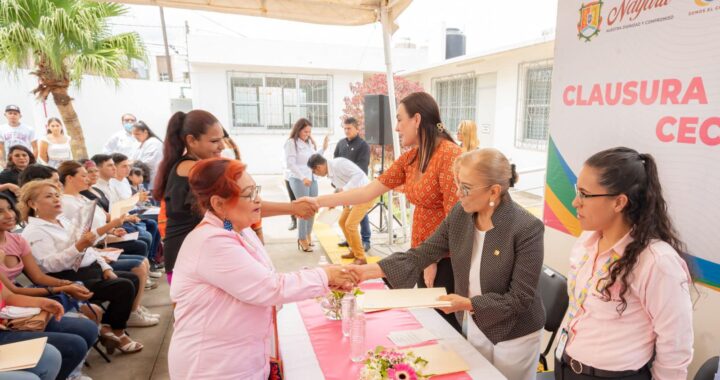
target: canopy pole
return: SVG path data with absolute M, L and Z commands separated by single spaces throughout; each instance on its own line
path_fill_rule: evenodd
M 386 69 L 387 83 L 393 143 L 393 150 L 395 159 L 400 158 L 400 152 L 399 137 L 396 128 L 396 118 L 397 110 L 394 80 L 392 65 L 391 40 L 392 30 L 392 21 L 389 16 L 388 11 L 388 5 L 386 0 L 381 1 L 380 17 L 383 29 L 383 38 L 384 54 Z M 394 219 L 393 212 L 393 193 L 391 190 L 388 194 L 388 240 L 390 244 L 394 244 L 393 231 L 393 223 Z M 402 194 L 400 198 L 401 220 L 403 227 L 403 234 L 405 238 L 405 226 L 407 226 L 405 197 Z M 385 149 L 383 145 L 383 154 Z

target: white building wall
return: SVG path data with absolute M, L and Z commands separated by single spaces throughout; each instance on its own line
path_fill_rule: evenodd
M 363 72 L 303 68 L 256 66 L 206 64 L 194 63 L 191 69 L 191 74 L 194 108 L 207 110 L 215 115 L 231 134 L 239 147 L 243 160 L 248 164 L 250 172 L 256 174 L 281 174 L 283 169 L 283 146 L 289 135 L 289 130 L 246 130 L 232 127 L 231 99 L 229 81 L 232 72 L 255 73 L 269 73 L 329 75 L 332 81 L 328 119 L 330 126 L 329 130 L 317 128 L 312 132 L 316 143 L 321 144 L 325 134 L 330 134 L 331 150 L 337 140 L 344 138 L 341 123 L 344 105 L 343 98 L 351 95 L 349 84 L 363 80 Z
M 432 92 L 432 79 L 440 79 L 448 76 L 471 73 L 488 79 L 495 75 L 495 94 L 494 123 L 490 126 L 492 130 L 490 137 L 477 132 L 481 142 L 481 146 L 497 148 L 513 160 L 520 172 L 546 166 L 547 152 L 516 148 L 515 141 L 517 126 L 518 73 L 520 63 L 549 59 L 553 57 L 554 45 L 551 41 L 486 56 L 481 56 L 463 60 L 454 60 L 453 63 L 403 75 L 408 79 L 420 82 L 427 91 Z M 544 183 L 544 171 L 522 175 L 517 186 L 518 190 L 535 189 L 534 193 L 541 194 Z M 477 110 L 476 114 L 481 112 L 482 104 L 476 104 Z M 483 86 L 482 81 L 478 79 L 478 86 Z
M 179 98 L 181 84 L 145 80 L 121 79 L 119 87 L 98 77 L 85 75 L 80 89 L 71 87 L 70 94 L 74 99 L 73 104 L 83 128 L 88 154 L 92 155 L 101 152 L 103 146 L 110 135 L 121 130 L 121 114 L 132 113 L 140 120 L 144 120 L 158 136 L 164 137 L 168 120 L 171 115 L 171 98 Z M 42 103 L 37 102 L 31 92 L 37 85 L 37 79 L 26 70 L 19 71 L 15 74 L 0 70 L 0 105 L 3 109 L 8 104 L 17 104 L 22 110 L 22 122 L 35 127 L 37 136 L 45 135 L 44 126 L 46 119 Z M 48 117 L 60 116 L 51 96 L 46 103 Z M 0 125 L 7 121 L 2 116 Z

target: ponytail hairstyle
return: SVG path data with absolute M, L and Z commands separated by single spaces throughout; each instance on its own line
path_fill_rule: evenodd
M 443 139 L 456 143 L 440 119 L 439 107 L 431 95 L 425 92 L 416 92 L 407 96 L 400 101 L 404 106 L 410 118 L 416 114 L 420 114 L 421 118 L 421 123 L 418 129 L 419 148 L 418 153 L 410 162 L 411 164 L 418 160 L 421 173 L 425 173 L 436 147 L 437 139 Z
M 228 132 L 224 127 L 223 130 L 223 141 L 226 147 L 232 150 L 236 160 L 240 160 L 241 158 L 239 149 L 237 145 L 233 139 L 231 137 Z
M 299 138 L 300 133 L 304 128 L 308 126 L 312 127 L 312 123 L 306 118 L 299 118 L 296 122 L 291 130 L 289 139 L 294 140 L 295 146 L 297 150 L 297 141 Z M 317 149 L 317 145 L 310 134 L 309 139 L 315 149 Z
M 611 299 L 609 290 L 615 283 L 620 282 L 621 286 L 619 295 L 621 302 L 616 311 L 621 315 L 627 307 L 625 295 L 628 290 L 628 282 L 634 268 L 638 261 L 640 253 L 654 240 L 661 240 L 671 245 L 687 263 L 684 243 L 680 240 L 668 213 L 667 204 L 663 196 L 655 159 L 651 154 L 641 154 L 631 148 L 617 147 L 594 154 L 584 164 L 599 171 L 600 175 L 599 183 L 610 193 L 626 195 L 628 202 L 622 212 L 627 223 L 633 227 L 629 235 L 634 239 L 625 249 L 623 256 L 610 266 L 608 276 L 598 283 L 598 289 L 606 299 Z M 603 289 L 599 289 L 600 283 L 604 283 Z
M 175 113 L 169 120 L 163 148 L 163 158 L 159 165 L 156 177 L 153 195 L 154 199 L 163 200 L 167 183 L 167 179 L 173 167 L 181 158 L 187 149 L 186 140 L 187 136 L 192 136 L 197 139 L 206 133 L 210 127 L 219 121 L 209 112 L 202 110 L 194 110 L 187 113 L 180 111 Z
M 501 189 L 501 200 L 509 191 L 509 189 L 514 187 L 519 178 L 515 164 L 511 164 L 508 158 L 500 151 L 494 148 L 482 148 L 463 153 L 455 159 L 453 166 L 453 172 L 456 177 L 460 167 L 467 167 L 472 168 L 473 175 L 486 185 L 490 186 L 495 185 L 499 185 Z
M 133 128 L 143 131 L 148 133 L 148 139 L 153 137 L 158 139 L 159 140 L 160 140 L 158 136 L 150 129 L 144 121 L 140 120 L 133 124 Z

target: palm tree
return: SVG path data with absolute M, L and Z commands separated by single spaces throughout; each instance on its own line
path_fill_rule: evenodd
M 131 59 L 145 59 L 145 48 L 137 32 L 112 35 L 107 24 L 109 18 L 124 15 L 128 8 L 116 3 L 104 3 L 81 0 L 0 0 L 0 62 L 13 71 L 22 68 L 35 68 L 32 72 L 38 79 L 38 86 L 32 91 L 38 100 L 45 101 L 51 93 L 70 137 L 73 154 L 76 158 L 87 157 L 85 142 L 78 116 L 74 109 L 68 89 L 71 84 L 80 85 L 83 74 L 98 75 L 119 85 L 120 72 L 130 67 Z

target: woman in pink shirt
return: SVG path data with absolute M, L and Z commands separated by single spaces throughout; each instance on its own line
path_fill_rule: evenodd
M 556 379 L 591 379 L 610 378 L 637 379 L 686 379 L 693 352 L 692 303 L 689 290 L 692 280 L 683 257 L 684 247 L 672 224 L 663 195 L 654 158 L 649 154 L 640 154 L 635 150 L 619 147 L 600 152 L 587 159 L 578 177 L 574 203 L 583 232 L 572 250 L 568 285 L 570 298 L 568 321 L 562 332 L 556 353 Z
M 174 331 L 169 350 L 169 371 L 172 379 L 248 379 L 266 380 L 268 376 L 274 306 L 323 295 L 332 287 L 352 288 L 351 276 L 337 266 L 330 266 L 287 273 L 276 273 L 266 251 L 250 226 L 260 220 L 261 207 L 260 190 L 241 162 L 222 158 L 214 158 L 200 161 L 189 172 L 189 183 L 197 202 L 197 206 L 205 212 L 204 220 L 184 239 L 174 270 L 174 276 L 170 292 L 172 300 L 176 302 Z

